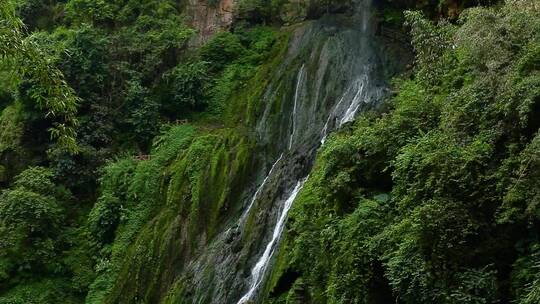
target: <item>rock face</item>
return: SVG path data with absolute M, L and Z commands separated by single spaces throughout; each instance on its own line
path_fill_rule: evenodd
M 235 4 L 235 0 L 188 0 L 186 11 L 188 18 L 188 22 L 198 33 L 192 42 L 193 46 L 201 45 L 206 41 L 215 33 L 221 30 L 229 28 L 233 21 L 234 17 L 233 13 Z
M 253 113 L 248 117 L 249 139 L 255 142 L 244 151 L 253 161 L 237 162 L 245 165 L 234 165 L 239 145 L 231 144 L 245 139 L 244 133 L 227 141 L 223 159 L 212 163 L 225 168 L 212 176 L 222 177 L 225 182 L 221 183 L 211 179 L 204 182 L 204 192 L 211 192 L 215 189 L 230 189 L 219 193 L 231 208 L 224 216 L 206 217 L 200 223 L 183 215 L 186 193 L 181 186 L 171 181 L 186 180 L 182 166 L 174 167 L 174 176 L 167 178 L 166 204 L 155 218 L 145 225 L 145 237 L 139 237 L 114 289 L 110 303 L 134 303 L 144 299 L 151 303 L 261 303 L 264 299 L 264 289 L 268 272 L 273 267 L 274 253 L 278 248 L 289 209 L 309 173 L 317 150 L 328 134 L 354 119 L 356 114 L 378 106 L 387 93 L 387 82 L 402 66 L 395 61 L 400 55 L 393 51 L 398 48 L 379 33 L 375 11 L 370 0 L 356 0 L 354 13 L 327 15 L 318 20 L 308 21 L 282 29 L 284 37 L 275 56 L 245 88 L 240 99 L 248 98 Z M 214 8 L 200 2 L 192 5 L 193 26 L 201 31 L 196 43 L 202 43 L 212 33 L 230 25 L 234 15 L 231 11 L 224 14 L 225 1 Z M 204 197 L 198 210 L 202 214 L 215 205 L 215 200 Z M 236 170 L 235 166 L 248 168 L 247 172 Z M 207 233 L 203 226 L 212 227 L 213 233 Z
M 369 0 L 356 2 L 356 14 L 329 15 L 319 20 L 307 22 L 284 30 L 290 31 L 290 39 L 286 50 L 280 59 L 280 64 L 273 68 L 259 103 L 255 132 L 260 150 L 256 157 L 264 164 L 261 168 L 254 168 L 256 177 L 252 186 L 248 188 L 241 216 L 231 218 L 220 225 L 223 231 L 212 239 L 205 239 L 198 248 L 198 253 L 185 260 L 182 268 L 178 268 L 173 290 L 169 292 L 170 299 L 181 299 L 186 303 L 262 303 L 261 290 L 265 283 L 266 271 L 272 267 L 272 254 L 279 245 L 281 219 L 286 217 L 287 203 L 291 203 L 309 172 L 318 147 L 328 134 L 353 119 L 357 113 L 378 106 L 386 93 L 387 81 L 394 72 L 399 65 L 393 62 L 396 56 L 390 54 L 388 42 L 376 34 L 376 24 Z

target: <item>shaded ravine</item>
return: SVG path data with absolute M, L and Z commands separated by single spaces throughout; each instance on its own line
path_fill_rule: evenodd
M 386 80 L 395 72 L 385 69 L 390 56 L 384 54 L 387 49 L 375 33 L 375 19 L 369 0 L 359 0 L 356 7 L 357 13 L 351 16 L 328 16 L 316 21 L 310 21 L 291 29 L 292 34 L 286 55 L 272 74 L 262 98 L 260 111 L 256 114 L 259 118 L 255 128 L 260 153 L 256 157 L 264 166 L 254 173 L 255 180 L 252 186 L 251 195 L 247 195 L 242 208 L 238 210 L 238 217 L 223 224 L 223 232 L 214 237 L 195 258 L 187 263 L 176 280 L 182 287 L 179 297 L 187 303 L 259 303 L 260 289 L 265 283 L 265 278 L 272 265 L 272 258 L 286 224 L 287 214 L 309 173 L 317 150 L 331 132 L 351 121 L 362 111 L 373 108 L 382 100 L 386 90 Z

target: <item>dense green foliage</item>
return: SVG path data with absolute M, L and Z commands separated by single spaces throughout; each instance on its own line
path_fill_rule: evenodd
M 183 7 L 174 1 L 26 1 L 2 2 L 1 38 L 2 42 L 0 100 L 0 186 L 7 188 L 0 197 L 0 303 L 48 303 L 70 301 L 100 302 L 111 291 L 116 277 L 122 270 L 125 256 L 145 223 L 154 216 L 171 218 L 172 212 L 163 207 L 171 203 L 183 209 L 184 200 L 176 201 L 184 194 L 173 192 L 168 200 L 161 194 L 167 186 L 162 184 L 165 172 L 169 172 L 172 185 L 193 190 L 193 206 L 186 209 L 186 218 L 193 220 L 192 233 L 196 234 L 206 225 L 200 221 L 209 216 L 206 209 L 212 209 L 211 218 L 220 216 L 232 184 L 236 187 L 249 158 L 250 140 L 243 137 L 231 118 L 240 116 L 238 110 L 222 115 L 231 96 L 252 77 L 276 41 L 275 30 L 266 27 L 240 28 L 233 33 L 219 34 L 200 50 L 188 46 L 188 40 L 196 33 L 183 22 Z M 55 139 L 77 146 L 77 154 L 72 154 L 50 137 L 46 129 L 51 129 Z M 214 205 L 200 207 L 198 194 L 212 196 Z M 207 181 L 221 184 L 212 195 L 201 189 Z M 65 117 L 66 133 L 56 131 L 63 122 L 55 117 Z M 15 14 L 15 8 L 32 33 L 27 35 L 23 24 Z M 56 105 L 57 94 L 65 94 L 65 104 Z M 197 120 L 198 127 L 181 124 L 188 120 Z M 236 128 L 218 130 L 223 123 Z M 206 227 L 207 233 L 215 233 L 216 227 Z M 189 175 L 191 182 L 180 186 Z M 221 56 L 223 46 L 230 52 Z M 230 179 L 234 171 L 238 178 Z M 201 154 L 210 158 L 198 159 Z M 44 166 L 24 170 L 35 165 Z
M 52 284 L 66 284 L 62 280 L 54 279 L 55 275 L 60 277 L 69 271 L 67 266 L 61 262 L 62 252 L 68 245 L 67 232 L 62 226 L 65 216 L 64 211 L 71 196 L 69 192 L 61 187 L 55 186 L 52 172 L 42 167 L 33 167 L 24 171 L 15 178 L 12 188 L 3 192 L 0 196 L 0 230 L 2 237 L 0 241 L 0 288 L 5 289 L 15 286 L 14 290 L 1 299 L 1 303 L 26 303 L 31 299 L 40 298 L 39 302 L 51 302 L 63 298 L 65 286 L 45 287 Z M 34 275 L 37 273 L 47 273 L 52 277 L 48 280 L 41 281 Z M 17 286 L 18 280 L 28 281 L 28 286 Z M 39 286 L 44 285 L 45 289 L 32 290 L 32 285 Z
M 44 114 L 51 119 L 49 129 L 51 136 L 59 141 L 60 148 L 69 152 L 77 152 L 77 146 L 75 140 L 75 129 L 77 125 L 76 110 L 78 99 L 72 89 L 65 81 L 61 72 L 52 64 L 50 59 L 32 37 L 26 37 L 23 23 L 16 14 L 15 4 L 10 0 L 1 0 L 0 5 L 0 39 L 1 43 L 0 52 L 0 60 L 4 69 L 3 74 L 15 74 L 15 76 L 4 76 L 8 81 L 7 85 L 2 91 L 6 95 L 14 77 L 20 82 L 27 82 L 26 92 Z
M 178 220 L 189 221 L 190 235 L 215 234 L 217 227 L 212 227 L 230 206 L 248 175 L 245 171 L 250 160 L 251 139 L 245 136 L 244 126 L 236 123 L 243 114 L 226 105 L 265 62 L 277 39 L 275 30 L 265 27 L 240 27 L 232 32 L 223 32 L 199 49 L 188 44 L 195 32 L 184 23 L 183 7 L 174 1 L 26 1 L 2 2 L 2 14 L 10 18 L 1 24 L 2 44 L 0 100 L 0 186 L 7 188 L 0 196 L 0 303 L 40 303 L 83 302 L 100 303 L 111 297 L 111 302 L 124 287 L 116 285 L 117 277 L 129 275 L 133 265 L 124 264 L 126 255 L 136 255 L 134 247 L 147 246 L 156 233 L 169 229 L 167 234 L 159 235 L 163 243 L 173 239 L 171 227 L 179 226 Z M 69 99 L 76 91 L 78 106 L 68 103 L 69 113 L 61 114 L 77 128 L 77 133 L 54 133 L 58 125 L 51 111 L 64 111 L 53 107 L 55 97 L 63 91 Z M 63 136 L 71 136 L 71 144 L 77 143 L 77 153 L 73 154 L 51 140 L 47 131 L 49 127 L 60 141 Z M 144 268 L 146 256 L 132 260 L 140 268 Z M 19 44 L 29 50 L 28 56 L 15 52 Z M 49 95 L 36 95 L 35 90 L 50 87 Z M 28 27 L 29 35 L 15 14 L 15 8 Z M 159 283 L 159 273 L 167 263 L 152 270 Z M 210 184 L 216 185 L 212 193 L 204 189 Z M 26 62 L 36 69 L 26 73 Z M 160 247 L 148 254 L 162 255 Z M 9 30 L 15 30 L 18 36 L 9 36 Z M 160 225 L 153 233 L 153 223 Z M 39 66 L 42 59 L 46 67 Z M 197 125 L 185 124 L 187 120 Z
M 509 303 L 539 303 L 538 271 L 540 214 L 538 190 L 540 185 L 539 167 L 540 52 L 540 13 L 536 1 L 510 1 L 501 8 L 474 8 L 463 13 L 457 26 L 446 23 L 434 24 L 417 13 L 407 13 L 407 20 L 412 29 L 412 42 L 417 55 L 414 75 L 396 82 L 397 94 L 389 101 L 387 109 L 378 114 L 366 114 L 349 128 L 332 137 L 321 151 L 311 177 L 292 210 L 287 236 L 281 250 L 268 292 L 268 301 L 274 303 Z
M 26 170 L 17 177 L 13 188 L 2 193 L 0 210 L 2 226 L 1 231 L 3 236 L 2 251 L 2 277 L 4 281 L 16 270 L 26 269 L 31 272 L 38 270 L 43 266 L 47 267 L 54 265 L 54 252 L 55 248 L 54 237 L 57 233 L 62 219 L 60 207 L 53 193 L 55 187 L 51 180 L 52 174 L 45 169 L 36 167 Z
M 181 303 L 193 298 L 187 279 L 178 275 L 184 264 L 202 251 L 239 209 L 261 152 L 253 131 L 261 114 L 263 95 L 286 53 L 293 26 L 279 29 L 273 25 L 288 25 L 328 14 L 350 14 L 352 1 L 335 0 L 238 0 L 231 29 L 218 31 L 201 45 L 196 45 L 186 2 L 171 0 L 0 0 L 0 303 Z M 540 120 L 540 11 L 536 0 L 510 0 L 496 7 L 461 10 L 476 4 L 491 4 L 497 1 L 397 0 L 377 2 L 379 24 L 399 31 L 404 20 L 408 24 L 417 60 L 412 71 L 394 81 L 394 94 L 378 112 L 367 113 L 330 138 L 321 149 L 310 177 L 291 211 L 286 233 L 263 294 L 267 303 L 540 303 Z M 402 12 L 411 6 L 427 11 L 428 18 L 417 12 Z M 220 5 L 215 1 L 209 1 L 210 8 Z

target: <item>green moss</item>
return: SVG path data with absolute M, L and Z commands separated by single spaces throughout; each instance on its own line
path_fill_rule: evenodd
M 197 251 L 202 242 L 206 242 L 214 236 L 221 221 L 234 208 L 248 176 L 252 145 L 247 137 L 241 136 L 235 129 L 213 129 L 210 134 L 204 129 L 196 129 L 190 126 L 179 126 L 172 129 L 156 140 L 154 152 L 149 160 L 136 163 L 130 160 L 124 159 L 111 164 L 101 183 L 104 192 L 111 191 L 114 196 L 122 201 L 121 218 L 111 250 L 109 261 L 92 287 L 88 298 L 89 302 L 112 302 L 127 302 L 137 299 L 153 302 L 160 301 L 178 272 L 169 269 L 180 269 L 185 261 Z
M 195 128 L 189 125 L 174 126 L 167 132 L 155 140 L 155 146 L 149 160 L 136 161 L 129 157 L 113 162 L 105 168 L 105 173 L 101 181 L 102 197 L 112 196 L 120 200 L 121 208 L 117 209 L 119 222 L 114 241 L 111 245 L 103 244 L 101 261 L 98 265 L 98 277 L 91 287 L 87 299 L 88 303 L 102 303 L 116 281 L 126 257 L 130 251 L 141 230 L 145 225 L 160 208 L 164 197 L 162 185 L 164 181 L 164 172 L 177 155 L 189 146 L 195 134 Z M 98 209 L 102 206 L 98 204 L 93 208 Z M 96 217 L 104 214 L 96 213 Z M 94 235 L 98 239 L 102 238 L 98 235 Z
M 537 13 L 525 4 L 508 4 L 498 9 L 474 9 L 466 13 L 460 26 L 435 25 L 415 14 L 409 15 L 413 30 L 413 43 L 417 51 L 417 68 L 413 78 L 395 82 L 397 93 L 384 113 L 365 113 L 351 127 L 331 136 L 320 151 L 309 179 L 290 212 L 286 233 L 264 293 L 266 303 L 288 303 L 302 297 L 305 303 L 389 303 L 399 299 L 399 303 L 486 303 L 500 301 L 534 302 L 537 298 L 539 277 L 533 274 L 537 261 L 539 210 L 537 189 L 540 182 L 538 171 L 538 124 L 529 118 L 537 115 L 539 91 L 528 85 L 540 79 L 535 63 L 537 51 L 529 45 L 539 43 L 540 36 L 526 34 L 514 26 L 538 29 Z M 435 57 L 439 63 L 431 64 Z
M 289 43 L 289 39 L 292 32 L 291 28 L 278 33 L 274 44 L 267 56 L 269 60 L 256 69 L 253 75 L 249 80 L 245 80 L 235 87 L 229 96 L 228 105 L 224 113 L 227 123 L 231 125 L 243 124 L 251 127 L 254 126 L 260 113 L 263 109 L 261 102 L 264 91 L 272 80 L 272 76 L 278 66 L 282 61 L 285 56 Z

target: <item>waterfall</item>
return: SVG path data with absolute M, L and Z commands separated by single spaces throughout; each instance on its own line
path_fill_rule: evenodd
M 298 182 L 286 200 L 275 225 L 271 240 L 267 245 L 263 253 L 251 271 L 251 280 L 250 287 L 246 294 L 238 301 L 238 304 L 243 304 L 250 300 L 262 281 L 269 262 L 275 249 L 275 246 L 282 233 L 288 212 L 291 207 L 294 200 L 308 178 L 306 177 Z M 290 134 L 288 148 L 290 150 L 293 144 L 294 136 L 296 132 L 296 120 L 299 96 L 302 82 L 305 71 L 305 64 L 303 64 L 300 69 L 297 75 L 297 79 L 295 88 L 293 109 L 291 118 L 292 122 L 292 130 Z M 272 174 L 276 165 L 279 163 L 283 156 L 282 152 L 277 160 L 273 165 L 265 178 L 254 194 L 249 205 L 241 216 L 239 222 L 239 226 L 243 225 L 243 224 L 260 193 L 266 184 L 269 178 Z
M 283 153 L 281 153 L 281 154 L 277 160 L 275 161 L 270 170 L 264 179 L 262 183 L 261 183 L 252 197 L 248 206 L 244 211 L 239 220 L 239 225 L 237 226 L 242 226 L 254 204 L 261 192 L 264 188 L 269 178 L 272 174 L 273 173 L 276 166 L 281 160 L 283 157 Z
M 278 219 L 273 231 L 272 237 L 264 251 L 251 271 L 250 286 L 248 290 L 236 304 L 244 304 L 251 300 L 258 288 L 262 282 L 269 263 L 285 226 L 285 222 L 289 211 L 297 195 L 303 187 L 308 176 L 298 181 L 286 200 L 283 207 L 280 211 Z M 353 85 L 348 87 L 328 117 L 324 126 L 320 133 L 322 138 L 320 142 L 323 144 L 326 138 L 331 118 L 339 120 L 338 127 L 347 122 L 352 121 L 359 108 L 361 102 L 370 102 L 369 93 L 366 89 L 367 75 L 363 74 L 360 78 L 353 82 Z M 283 155 L 282 153 L 259 188 L 256 192 L 247 211 L 248 213 L 260 191 L 265 184 L 269 176 L 272 174 L 275 164 L 282 159 Z M 303 64 L 298 74 L 295 96 L 294 114 L 296 110 L 298 92 L 299 88 L 298 85 L 304 72 L 305 67 Z M 350 94 L 351 92 L 355 92 L 347 106 L 342 113 L 338 114 L 339 109 Z M 292 138 L 293 132 L 291 135 L 291 142 Z
M 296 86 L 295 89 L 294 102 L 292 116 L 292 131 L 290 135 L 289 143 L 288 147 L 290 151 L 292 147 L 294 136 L 296 132 L 296 121 L 297 111 L 298 99 L 301 82 L 302 81 L 305 70 L 305 64 L 303 64 L 300 69 L 298 73 Z
M 213 304 L 230 303 L 258 303 L 265 285 L 286 226 L 289 211 L 303 187 L 316 156 L 317 149 L 324 143 L 331 132 L 354 120 L 359 113 L 376 105 L 383 93 L 392 70 L 386 63 L 385 46 L 375 34 L 373 13 L 370 9 L 370 0 L 353 0 L 357 6 L 353 15 L 329 15 L 317 20 L 307 21 L 292 30 L 286 51 L 278 64 L 269 71 L 264 80 L 264 89 L 254 106 L 256 114 L 253 137 L 257 139 L 253 163 L 265 162 L 260 168 L 246 168 L 254 172 L 258 182 L 245 189 L 250 182 L 246 180 L 233 191 L 240 196 L 226 197 L 228 206 L 244 206 L 235 220 L 225 215 L 221 221 L 222 230 L 207 240 L 201 237 L 202 248 L 186 262 L 176 280 L 186 289 L 182 295 L 187 303 L 209 303 Z
M 353 120 L 364 105 L 377 101 L 382 95 L 382 90 L 373 83 L 371 76 L 376 67 L 372 57 L 373 52 L 370 47 L 368 40 L 371 34 L 369 0 L 359 2 L 361 8 L 356 15 L 360 22 L 359 30 L 360 36 L 356 43 L 361 47 L 356 59 L 356 64 L 345 67 L 351 70 L 351 74 L 342 90 L 341 94 L 323 121 L 325 126 L 318 125 L 318 131 L 309 131 L 319 123 L 314 120 L 318 117 L 309 114 L 310 110 L 317 111 L 317 107 L 308 109 L 306 103 L 309 103 L 309 78 L 319 73 L 306 72 L 306 65 L 305 61 L 297 72 L 296 83 L 294 87 L 293 106 L 291 117 L 292 122 L 288 140 L 288 151 L 287 158 L 293 158 L 298 151 L 291 151 L 293 144 L 299 138 L 305 139 L 307 135 L 308 142 L 314 138 L 318 140 L 312 144 L 314 149 L 307 148 L 311 156 L 319 145 L 324 143 L 329 132 Z M 297 178 L 293 187 L 289 186 L 289 193 L 279 209 L 272 235 L 252 269 L 247 292 L 238 300 L 237 304 L 244 304 L 255 299 L 257 293 L 263 282 L 273 255 L 277 249 L 286 221 L 289 211 L 296 197 L 303 187 L 308 177 Z M 242 221 L 253 205 L 273 171 L 275 165 L 284 157 L 282 153 L 263 182 L 256 191 L 249 206 L 242 216 Z M 306 115 L 303 121 L 299 120 L 299 113 Z M 329 66 L 325 62 L 319 66 Z
M 325 144 L 326 138 L 328 134 L 329 122 L 330 124 L 331 119 L 335 117 L 337 109 L 339 109 L 347 95 L 350 91 L 351 89 L 350 85 L 345 92 L 341 97 L 339 101 L 329 115 L 326 121 L 322 131 L 321 134 L 322 139 L 321 140 L 321 144 Z
M 281 235 L 285 225 L 285 222 L 288 212 L 292 206 L 292 204 L 300 190 L 302 189 L 307 177 L 297 182 L 297 183 L 293 190 L 285 202 L 273 231 L 272 237 L 265 250 L 253 268 L 251 274 L 252 275 L 250 287 L 248 291 L 237 303 L 239 304 L 243 304 L 250 300 L 263 280 L 265 272 L 268 266 L 270 260 L 275 250 L 276 245 Z

